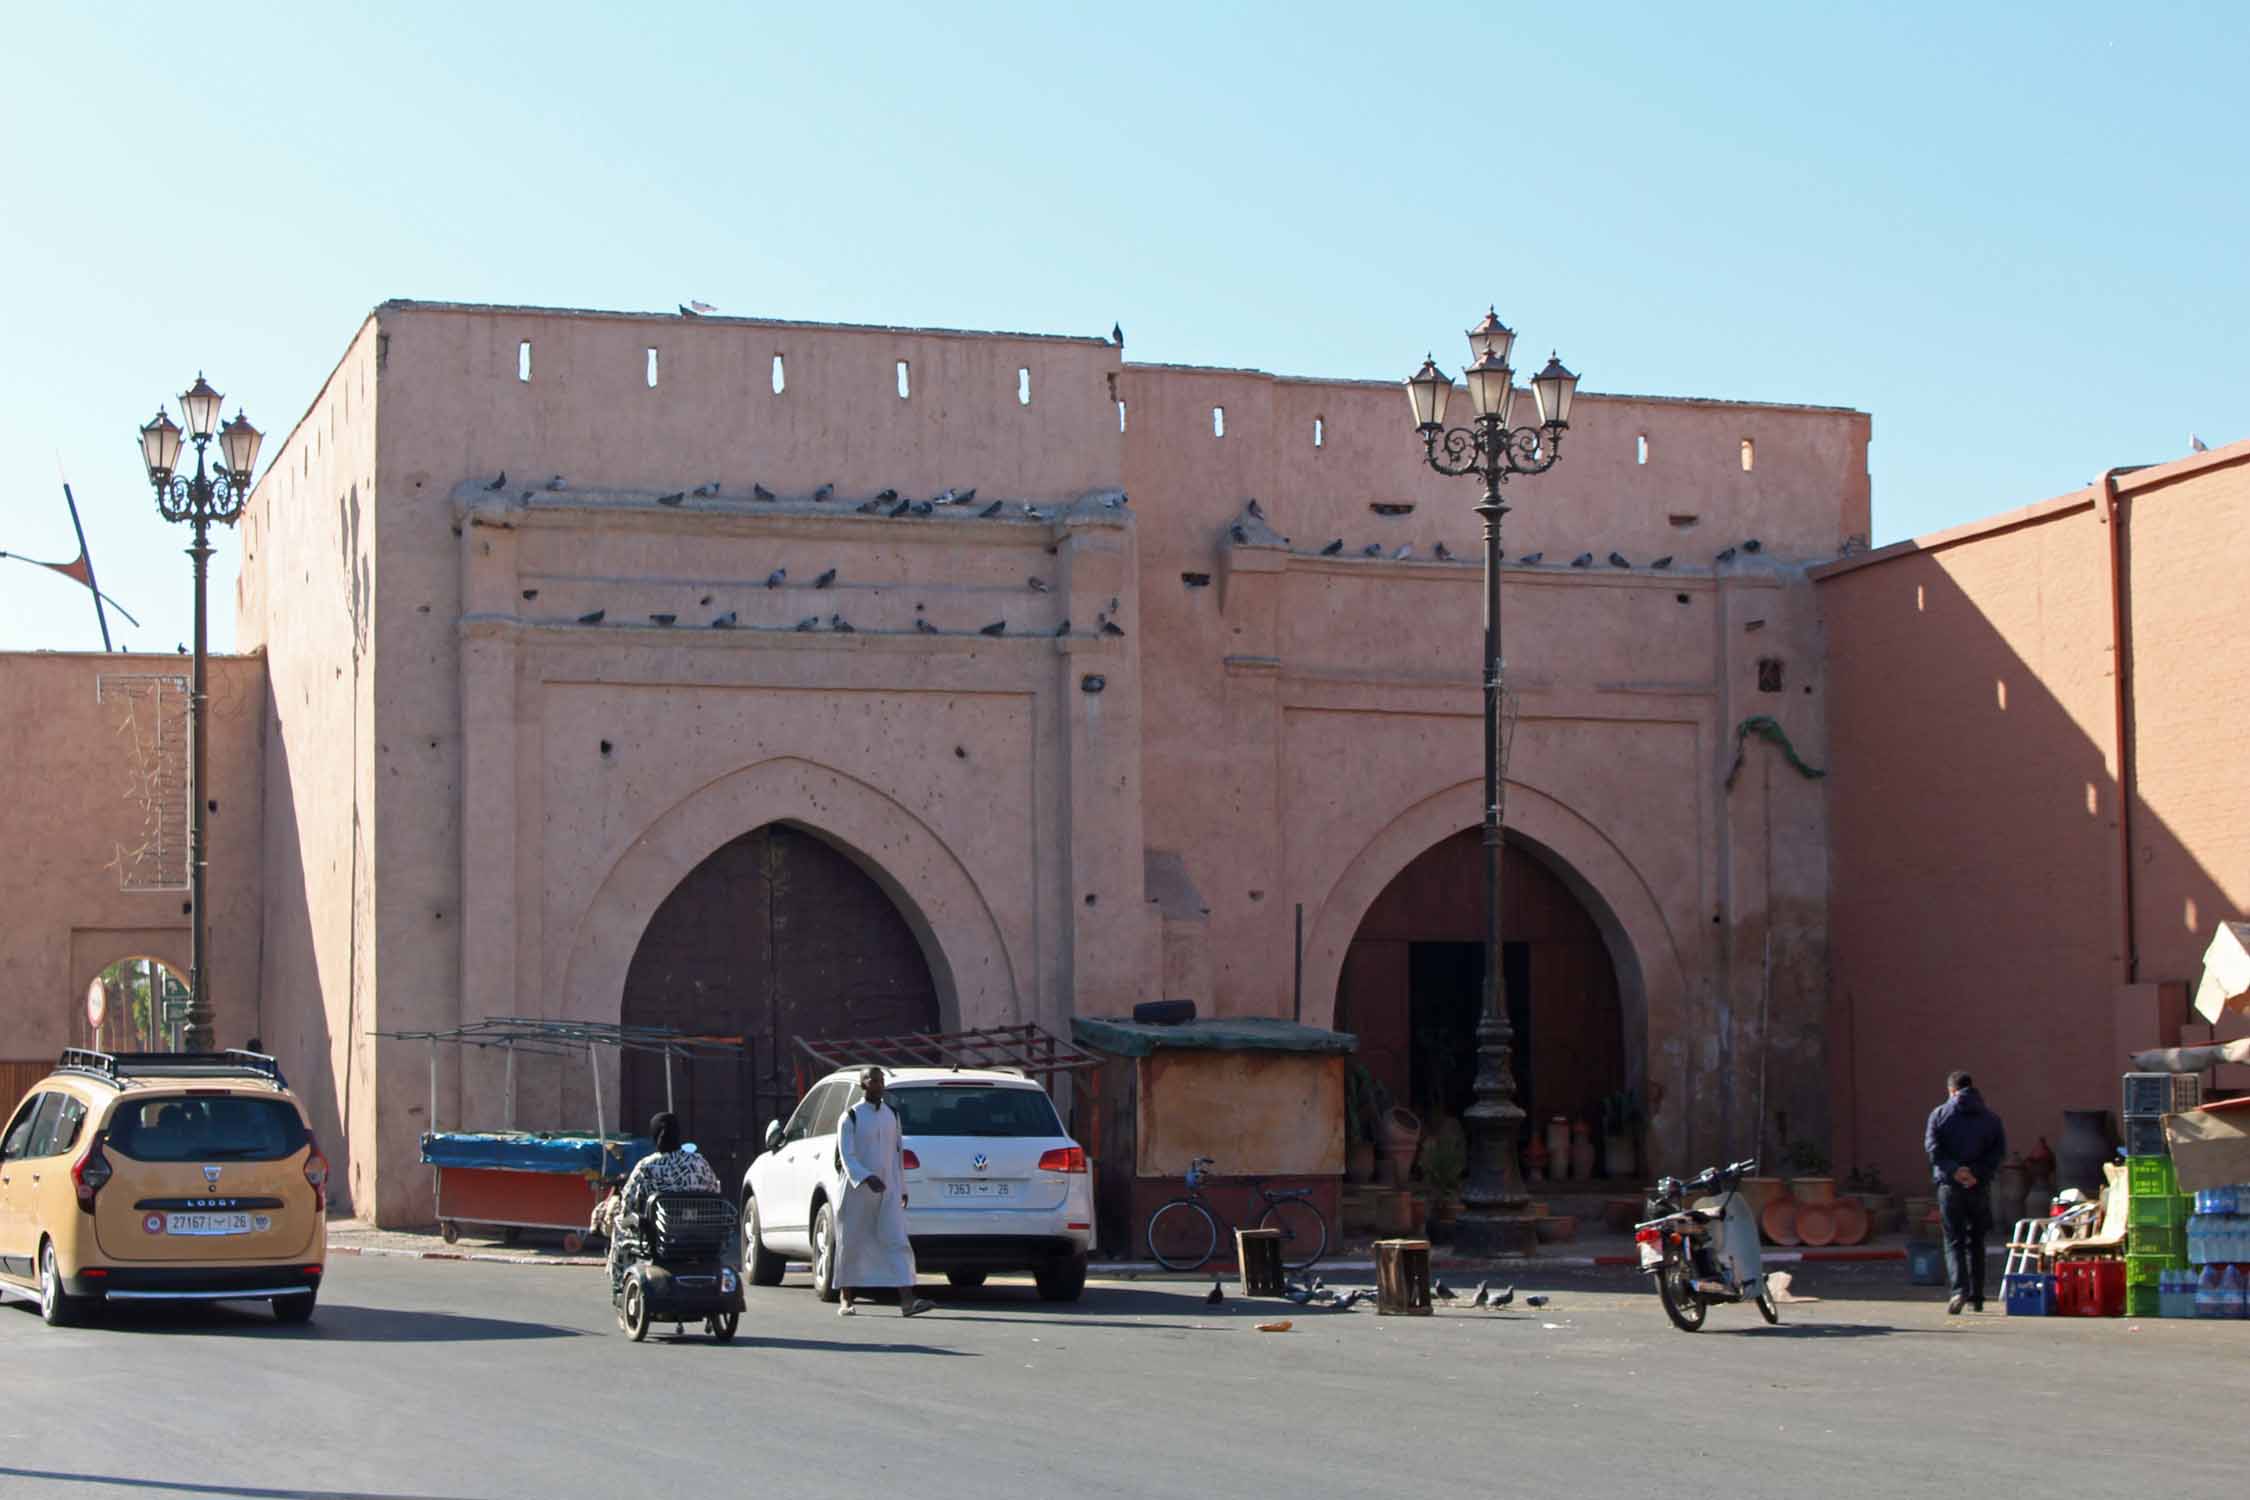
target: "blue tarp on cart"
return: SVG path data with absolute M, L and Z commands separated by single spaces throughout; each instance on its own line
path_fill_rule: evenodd
M 584 1133 L 482 1132 L 426 1132 L 421 1139 L 421 1161 L 441 1167 L 479 1168 L 579 1175 L 606 1180 L 622 1180 L 641 1158 L 654 1152 L 653 1142 L 643 1137 L 601 1137 Z

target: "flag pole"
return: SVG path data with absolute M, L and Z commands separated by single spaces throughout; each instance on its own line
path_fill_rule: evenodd
M 62 486 L 80 548 L 80 558 L 84 565 L 86 573 L 85 583 L 92 595 L 106 654 L 113 649 L 102 597 L 96 581 L 90 554 L 70 484 L 65 477 Z

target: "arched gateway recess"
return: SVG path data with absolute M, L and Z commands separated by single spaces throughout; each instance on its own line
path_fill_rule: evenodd
M 1482 1003 L 1484 921 L 1481 830 L 1467 829 L 1441 840 L 1402 869 L 1369 908 L 1346 951 L 1338 997 L 1338 1027 L 1358 1035 L 1361 1060 L 1396 1100 L 1422 1114 L 1427 1129 L 1461 1114 L 1473 1100 L 1475 1030 Z M 1629 1067 L 1617 972 L 1600 928 L 1581 901 L 1540 855 L 1511 833 L 1503 857 L 1502 958 L 1511 1015 L 1517 1097 L 1531 1123 L 1557 1116 L 1588 1121 L 1601 1139 L 1603 1099 L 1640 1084 L 1641 1069 Z
M 663 1026 L 705 1035 L 742 1035 L 753 1045 L 754 1070 L 673 1063 L 672 1100 L 689 1133 L 731 1187 L 758 1149 L 764 1122 L 794 1101 L 795 1040 L 938 1030 L 940 1005 L 929 965 L 907 919 L 873 877 L 839 848 L 801 828 L 775 822 L 751 831 L 716 850 L 693 869 L 658 906 L 635 950 L 624 985 L 620 1018 L 628 1026 Z M 666 1074 L 661 1058 L 629 1054 L 623 1069 L 624 1121 L 635 1130 L 666 1103 Z

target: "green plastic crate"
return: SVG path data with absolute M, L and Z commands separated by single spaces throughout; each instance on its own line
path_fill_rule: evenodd
M 2193 1199 L 2176 1195 L 2135 1195 L 2128 1198 L 2128 1225 L 2135 1227 L 2160 1227 L 2183 1228 L 2193 1212 Z
M 2162 1271 L 2185 1268 L 2185 1257 L 2169 1254 L 2152 1255 L 2129 1255 L 2126 1259 L 2126 1283 L 2128 1288 L 2141 1286 L 2156 1287 Z
M 2167 1155 L 2128 1157 L 2127 1162 L 2128 1191 L 2131 1197 L 2177 1197 L 2179 1192 L 2173 1160 Z
M 2161 1317 L 2160 1291 L 2156 1285 L 2128 1285 L 2126 1290 L 2125 1312 L 2128 1317 Z
M 2128 1228 L 2126 1242 L 2128 1256 L 2134 1258 L 2148 1257 L 2184 1263 L 2185 1231 L 2181 1227 L 2132 1225 Z

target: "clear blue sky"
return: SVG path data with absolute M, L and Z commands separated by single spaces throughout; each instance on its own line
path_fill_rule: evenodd
M 157 521 L 136 456 L 134 428 L 201 369 L 271 434 L 287 432 L 369 307 L 391 297 L 660 309 L 697 297 L 733 314 L 1097 334 L 1122 321 L 1132 357 L 1343 377 L 1404 377 L 1428 347 L 1458 359 L 1461 331 L 1492 301 L 1540 353 L 1557 346 L 1596 390 L 1852 405 L 1871 412 L 1877 542 L 1977 517 L 2079 486 L 2110 464 L 2161 460 L 2250 435 L 2249 13 L 2240 4 L 1337 5 L 309 5 L 16 7 L 0 134 L 0 549 L 66 559 L 73 551 L 55 460 L 74 482 L 106 587 L 144 620 L 124 640 L 166 650 L 190 633 L 185 533 Z M 0 562 L 0 649 L 98 645 L 83 591 L 56 576 Z M 231 643 L 236 536 L 220 533 L 213 642 Z

